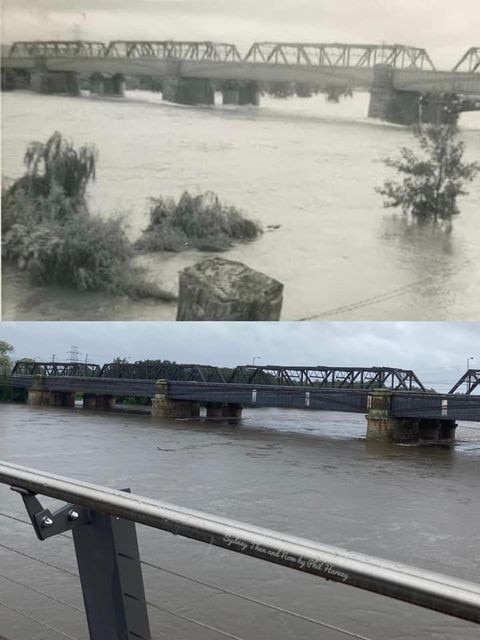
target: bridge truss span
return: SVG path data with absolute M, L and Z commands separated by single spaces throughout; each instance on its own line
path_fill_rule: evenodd
M 469 369 L 456 383 L 449 392 L 449 394 L 459 394 L 472 395 L 475 390 L 480 391 L 480 369 Z
M 347 367 L 343 368 L 321 367 L 284 367 L 267 365 L 263 367 L 243 366 L 236 367 L 228 381 L 233 383 L 296 386 L 343 389 L 370 389 L 383 388 L 396 391 L 400 390 L 413 391 L 425 391 L 425 388 L 413 371 L 394 368 L 361 368 Z
M 85 41 L 78 40 L 74 41 L 22 41 L 14 42 L 10 48 L 9 57 L 76 57 L 101 57 L 105 56 L 107 48 L 103 42 L 93 41 Z
M 480 47 L 471 47 L 464 55 L 453 69 L 453 71 L 464 72 L 469 73 L 476 72 L 480 73 Z
M 12 371 L 12 376 L 35 376 L 37 375 L 49 377 L 95 377 L 100 376 L 101 368 L 98 364 L 62 362 L 29 362 L 17 361 Z
M 296 65 L 310 65 L 332 67 L 343 67 L 372 68 L 377 65 L 382 64 L 402 69 L 431 70 L 435 69 L 434 65 L 425 49 L 402 45 L 345 44 L 341 43 L 323 44 L 257 42 L 252 45 L 245 57 L 244 61 L 249 62 Z
M 227 43 L 220 43 L 209 41 L 198 42 L 192 41 L 111 41 L 105 51 L 105 57 L 134 58 L 152 58 L 166 60 L 195 61 L 240 62 L 241 56 L 235 44 Z
M 226 381 L 220 369 L 214 366 L 190 364 L 163 363 L 160 365 L 157 363 L 110 363 L 103 366 L 99 375 L 104 378 L 156 380 L 160 379 L 191 382 L 226 382 Z

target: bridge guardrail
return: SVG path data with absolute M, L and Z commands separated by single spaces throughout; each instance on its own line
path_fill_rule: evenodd
M 118 629 L 126 629 L 125 637 L 150 638 L 149 625 L 134 522 L 139 523 L 191 539 L 333 581 L 402 601 L 476 623 L 480 623 L 480 585 L 412 567 L 239 522 L 132 494 L 8 463 L 0 463 L 0 483 L 8 485 L 21 494 L 37 536 L 44 539 L 72 529 L 91 640 L 118 640 Z M 68 502 L 54 514 L 41 506 L 37 494 Z

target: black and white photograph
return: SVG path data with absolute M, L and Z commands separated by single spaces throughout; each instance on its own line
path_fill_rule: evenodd
M 413 0 L 300 0 L 253 2 L 249 0 L 77 0 L 3 0 L 3 319 L 14 320 L 471 320 L 479 319 L 480 89 L 479 9 L 477 0 L 432 0 L 421 5 Z

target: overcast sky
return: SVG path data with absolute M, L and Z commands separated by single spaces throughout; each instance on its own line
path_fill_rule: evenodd
M 476 0 L 372 0 L 3 0 L 3 17 L 4 43 L 16 40 L 84 38 L 106 41 L 117 39 L 209 39 L 234 42 L 243 47 L 257 40 L 324 42 L 379 43 L 383 42 L 410 44 L 427 48 L 438 65 L 451 68 L 470 46 L 479 45 L 480 21 L 480 3 Z
M 413 369 L 424 383 L 441 391 L 449 389 L 465 370 L 467 358 L 474 356 L 469 366 L 480 368 L 480 323 L 338 322 L 303 323 L 175 323 L 97 322 L 93 323 L 3 322 L 0 326 L 0 338 L 14 345 L 16 358 L 31 357 L 37 360 L 50 360 L 53 353 L 57 361 L 68 360 L 68 353 L 72 346 L 77 346 L 83 361 L 88 353 L 88 361 L 103 364 L 118 356 L 134 361 L 139 359 L 156 358 L 173 360 L 180 363 L 194 363 L 233 366 L 239 364 L 251 364 L 253 357 L 260 356 L 256 364 L 362 366 L 386 366 Z

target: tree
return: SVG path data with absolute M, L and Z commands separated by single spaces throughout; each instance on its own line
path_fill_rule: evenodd
M 88 145 L 75 149 L 72 143 L 64 139 L 59 132 L 55 132 L 45 143 L 39 142 L 33 142 L 29 145 L 25 154 L 24 161 L 27 168 L 27 175 L 35 183 L 43 183 L 48 191 L 54 186 L 60 187 L 65 197 L 83 199 L 89 181 L 95 179 L 97 153 L 95 147 Z
M 13 352 L 14 348 L 8 342 L 0 340 L 0 377 L 4 377 L 9 375 L 11 371 L 12 366 L 12 362 L 9 354 Z
M 413 132 L 422 152 L 421 157 L 406 147 L 401 148 L 399 159 L 386 159 L 385 164 L 399 172 L 403 177 L 402 181 L 387 180 L 382 187 L 375 190 L 385 197 L 384 207 L 401 208 L 405 214 L 409 214 L 421 221 L 447 219 L 459 213 L 457 202 L 458 196 L 468 194 L 464 189 L 465 184 L 473 180 L 480 169 L 480 164 L 476 162 L 468 163 L 463 162 L 464 143 L 458 140 L 458 131 L 455 125 L 428 125 L 414 128 Z

